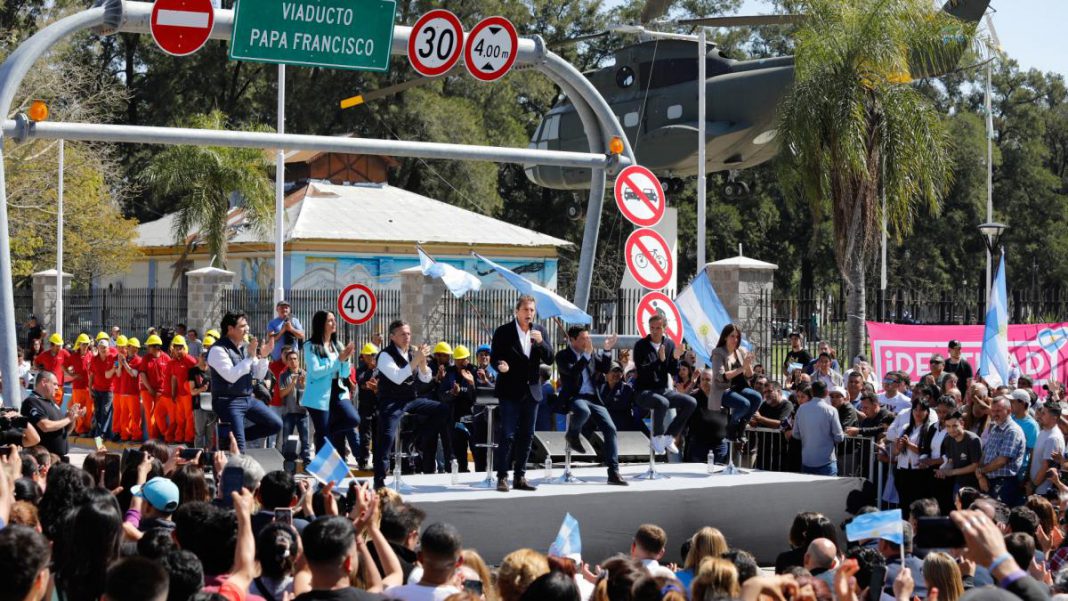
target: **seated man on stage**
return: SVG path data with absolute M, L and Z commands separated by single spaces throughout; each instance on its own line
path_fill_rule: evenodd
M 679 359 L 684 352 L 664 333 L 664 317 L 658 314 L 648 318 L 649 335 L 637 341 L 633 351 L 633 359 L 637 370 L 636 389 L 638 394 L 637 401 L 642 408 L 653 411 L 653 429 L 652 446 L 657 453 L 669 452 L 679 453 L 674 438 L 679 435 L 696 407 L 696 400 L 691 396 L 674 391 L 669 387 L 669 375 L 678 374 Z M 664 423 L 669 409 L 676 409 L 676 416 L 666 428 Z
M 581 453 L 585 452 L 580 436 L 583 426 L 592 417 L 603 434 L 605 443 L 604 450 L 606 463 L 608 467 L 608 484 L 626 486 L 627 482 L 623 480 L 619 473 L 617 438 L 615 425 L 604 402 L 600 397 L 596 381 L 598 375 L 609 371 L 611 364 L 611 351 L 618 339 L 615 334 L 607 338 L 602 351 L 595 352 L 586 326 L 575 325 L 568 329 L 569 346 L 556 354 L 555 362 L 560 375 L 560 402 L 573 414 L 566 436 L 567 443 L 573 449 Z

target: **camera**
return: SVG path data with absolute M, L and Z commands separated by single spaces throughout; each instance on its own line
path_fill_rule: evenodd
M 0 430 L 20 429 L 24 429 L 29 425 L 29 421 L 27 417 L 12 413 L 7 414 L 0 414 Z

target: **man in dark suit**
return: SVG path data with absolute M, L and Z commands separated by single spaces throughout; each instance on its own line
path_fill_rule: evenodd
M 549 363 L 553 355 L 547 341 L 547 333 L 542 326 L 535 324 L 536 302 L 532 296 L 524 295 L 517 300 L 514 320 L 497 328 L 492 338 L 491 351 L 491 364 L 499 371 L 494 389 L 500 403 L 502 440 L 496 450 L 494 459 L 498 478 L 497 491 L 508 492 L 507 475 L 514 462 L 514 488 L 521 490 L 537 490 L 525 479 L 525 470 L 532 443 L 538 406 L 543 396 L 539 378 L 540 365 Z
M 676 347 L 672 339 L 664 334 L 664 318 L 658 314 L 648 318 L 649 335 L 634 343 L 633 358 L 637 373 L 635 388 L 638 394 L 637 402 L 643 409 L 653 409 L 653 430 L 652 445 L 657 453 L 668 451 L 675 453 L 679 452 L 674 440 L 681 432 L 689 417 L 696 408 L 696 400 L 691 396 L 671 390 L 668 376 L 674 377 L 678 372 L 679 360 L 684 350 Z M 664 422 L 669 408 L 676 408 L 676 416 L 665 430 Z
M 556 354 L 555 360 L 559 374 L 559 387 L 560 401 L 573 413 L 566 436 L 567 445 L 580 452 L 586 452 L 579 436 L 583 426 L 592 417 L 603 434 L 605 443 L 605 458 L 608 469 L 608 484 L 625 486 L 629 484 L 620 477 L 619 470 L 616 428 L 607 408 L 600 396 L 598 382 L 611 368 L 611 351 L 618 339 L 615 335 L 606 338 L 603 351 L 595 352 L 586 326 L 575 325 L 568 329 L 569 346 Z

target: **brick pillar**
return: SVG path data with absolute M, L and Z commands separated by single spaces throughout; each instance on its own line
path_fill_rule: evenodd
M 741 328 L 748 338 L 758 340 L 764 339 L 752 331 L 756 328 L 770 326 L 759 322 L 759 305 L 762 292 L 770 297 L 773 287 L 773 278 L 777 265 L 757 260 L 739 255 L 739 256 L 707 264 L 705 268 L 712 285 L 731 318 Z
M 208 329 L 217 328 L 226 309 L 222 303 L 222 297 L 223 291 L 232 289 L 237 275 L 233 272 L 213 267 L 207 267 L 187 272 L 187 326 L 202 333 Z
M 418 266 L 399 271 L 401 278 L 401 304 L 400 311 L 401 319 L 409 322 L 412 333 L 412 343 L 419 344 L 426 342 L 432 345 L 443 338 L 442 319 L 442 306 L 440 301 L 447 287 L 438 279 L 424 276 Z
M 34 273 L 32 276 L 33 312 L 37 317 L 42 328 L 49 332 L 55 332 L 62 330 L 62 324 L 55 324 L 55 306 L 57 297 L 56 277 L 58 272 L 54 269 Z M 69 291 L 71 287 L 72 274 L 63 273 L 63 292 Z M 67 333 L 60 332 L 63 336 Z M 64 311 L 70 310 L 64 307 Z M 23 319 L 26 316 L 18 316 Z

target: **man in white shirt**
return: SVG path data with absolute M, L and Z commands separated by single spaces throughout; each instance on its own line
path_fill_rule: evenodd
M 1033 451 L 1030 467 L 1030 479 L 1035 488 L 1035 494 L 1045 495 L 1053 485 L 1047 477 L 1048 469 L 1057 467 L 1057 462 L 1051 457 L 1055 453 L 1063 455 L 1065 450 L 1065 441 L 1063 435 L 1058 426 L 1059 419 L 1064 412 L 1062 403 L 1055 401 L 1047 401 L 1036 411 L 1036 417 L 1041 427 Z
M 282 419 L 261 401 L 254 398 L 252 380 L 265 378 L 268 366 L 267 353 L 262 353 L 258 339 L 253 337 L 245 344 L 249 329 L 246 315 L 241 312 L 229 312 L 222 318 L 221 327 L 223 335 L 212 347 L 207 359 L 211 378 L 212 408 L 219 418 L 218 444 L 222 445 L 232 431 L 241 451 L 245 450 L 246 440 L 255 440 L 275 434 L 282 429 Z M 273 343 L 273 336 L 269 336 L 262 349 L 268 351 Z M 246 429 L 245 424 L 246 419 L 254 425 Z
M 451 595 L 462 592 L 457 586 L 455 577 L 463 562 L 462 554 L 462 540 L 459 533 L 453 526 L 443 523 L 436 523 L 429 526 L 421 535 L 418 559 L 423 571 L 419 581 L 386 589 L 385 596 L 403 601 L 442 601 Z
M 899 413 L 903 410 L 911 409 L 911 400 L 901 391 L 904 384 L 898 372 L 888 372 L 884 377 L 883 383 L 884 389 L 884 393 L 879 396 L 880 405 L 885 407 L 895 414 Z
M 666 532 L 658 526 L 653 524 L 643 524 L 639 528 L 633 540 L 630 552 L 631 557 L 639 560 L 653 577 L 662 576 L 674 579 L 674 573 L 668 568 L 659 564 L 659 560 L 663 557 L 666 548 L 667 538 Z

